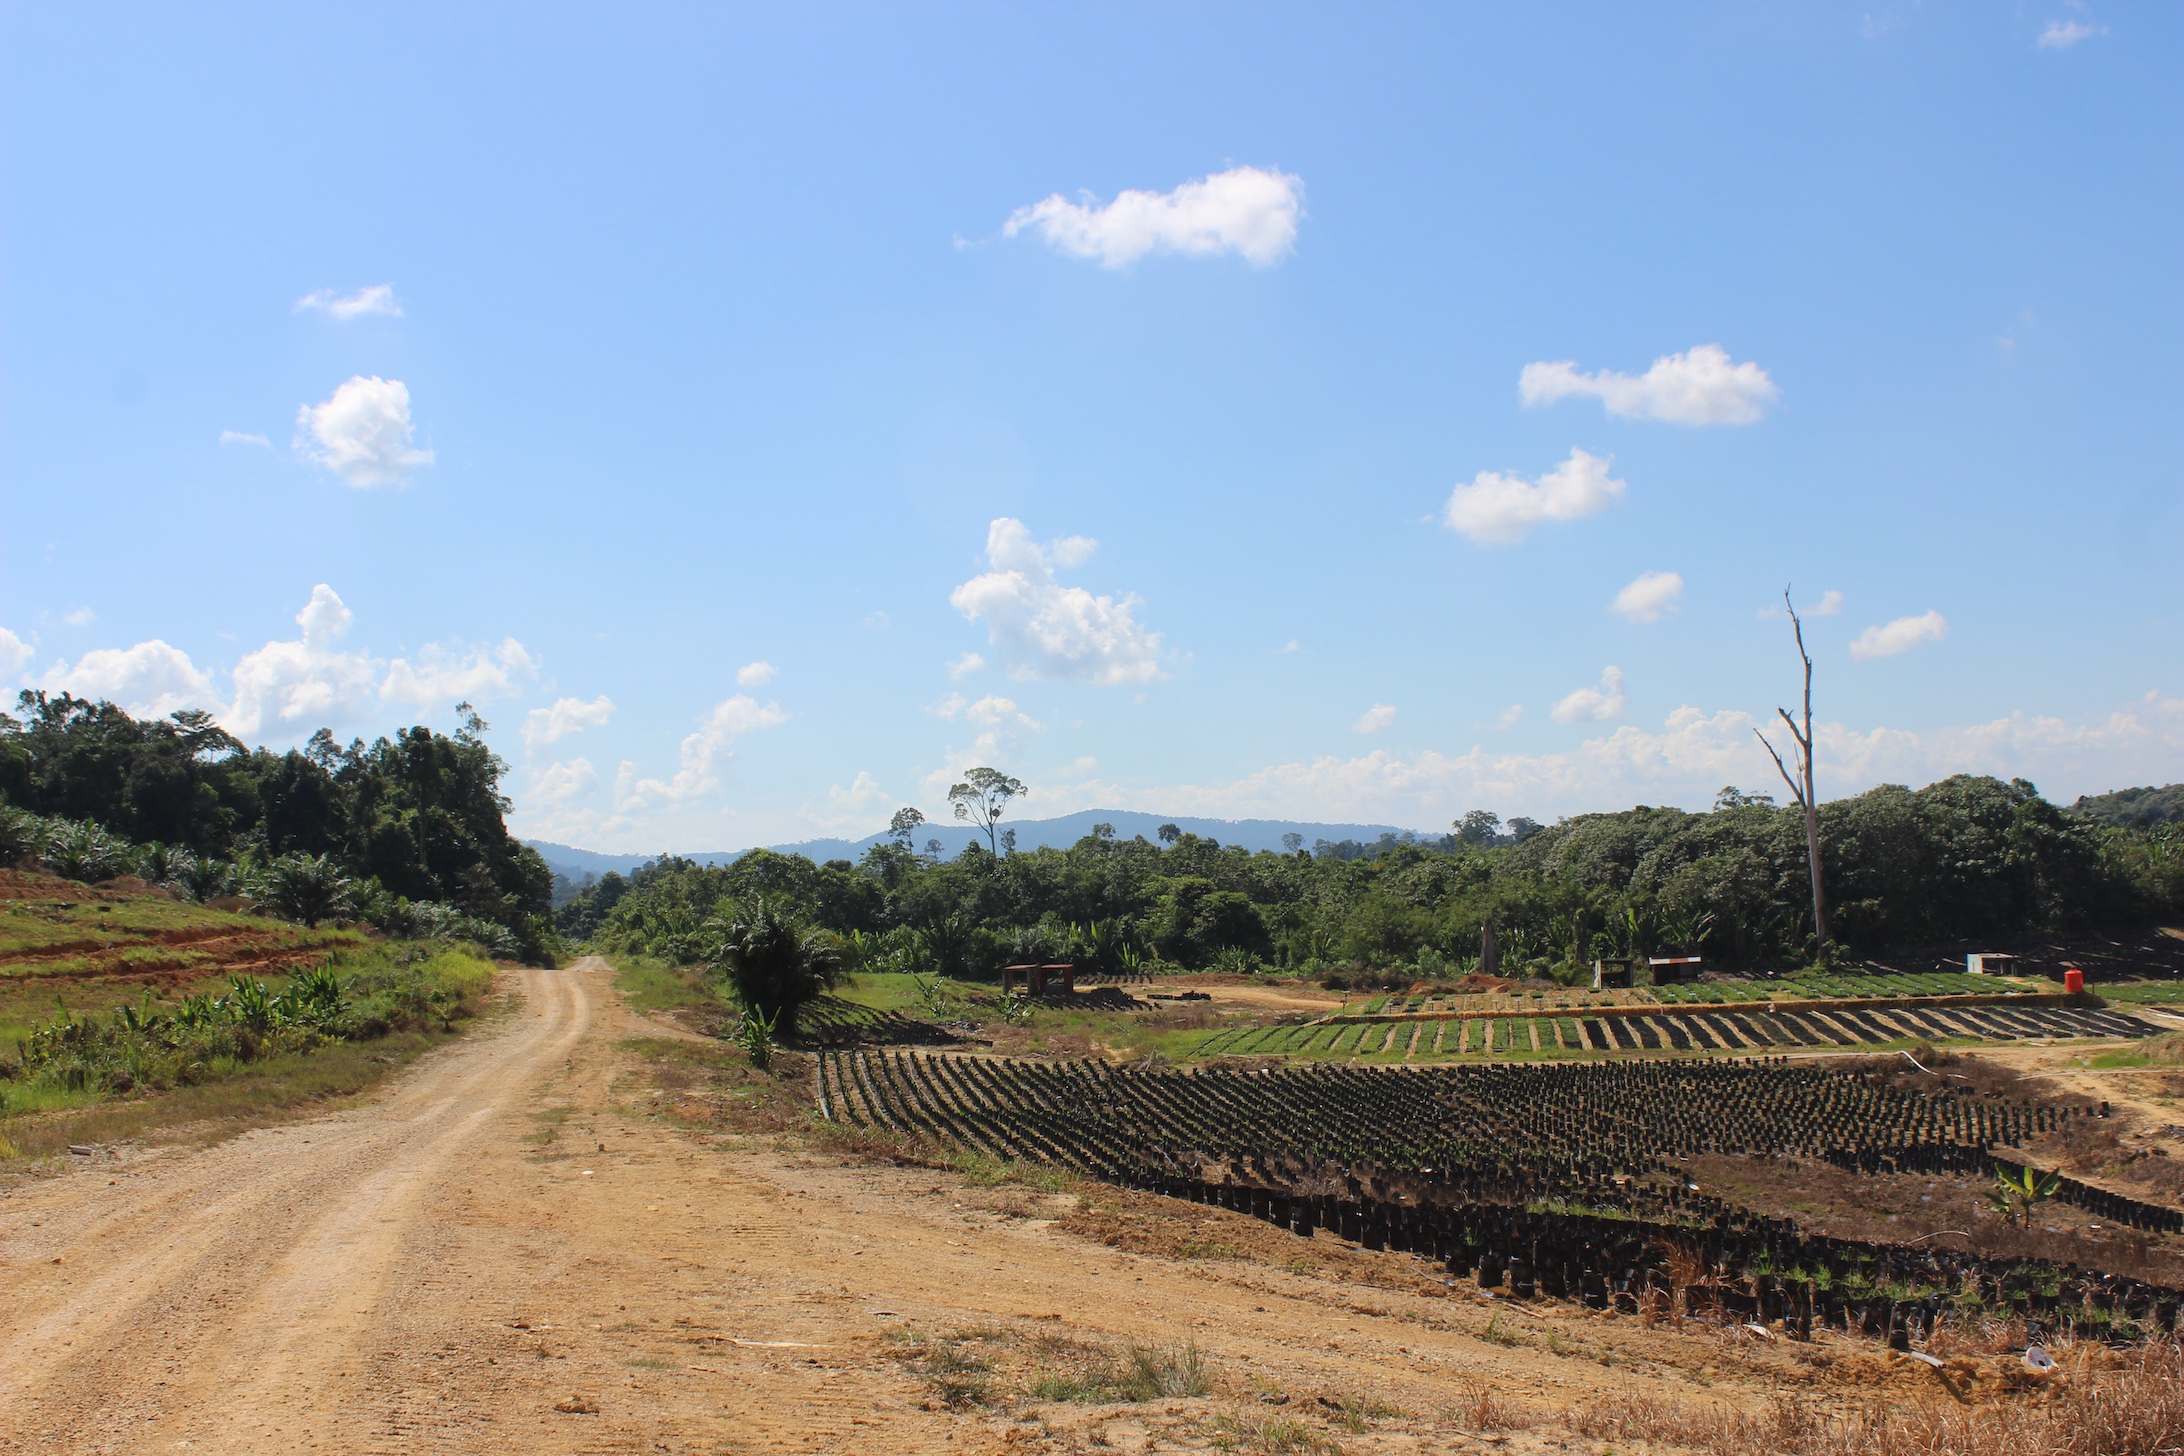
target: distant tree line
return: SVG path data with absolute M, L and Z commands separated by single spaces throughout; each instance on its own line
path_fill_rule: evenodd
M 137 847 L 188 856 L 200 866 L 231 866 L 238 886 L 255 866 L 316 862 L 332 867 L 357 890 L 334 909 L 376 908 L 398 923 L 411 903 L 498 925 L 526 957 L 542 957 L 552 936 L 551 873 L 537 852 L 508 835 L 500 784 L 506 765 L 483 741 L 484 723 L 463 704 L 464 726 L 451 737 L 418 725 L 367 744 L 359 738 L 343 745 L 322 728 L 300 749 L 249 748 L 198 710 L 158 719 L 136 719 L 112 703 L 24 691 L 15 716 L 0 714 L 0 803 L 55 824 L 95 826 Z
M 563 935 L 687 963 L 708 960 L 720 925 L 759 900 L 839 939 L 844 963 L 984 976 L 1003 964 L 1065 955 L 1102 970 L 1160 961 L 1183 966 L 1444 976 L 1473 967 L 1485 924 L 1493 922 L 1504 970 L 1572 978 L 1597 955 L 1694 952 L 1727 969 L 1807 964 L 1816 952 L 1802 811 L 1728 788 L 1708 813 L 1649 807 L 1576 817 L 1548 827 L 1474 810 L 1432 841 L 1410 835 L 1253 853 L 1163 826 L 1157 841 L 1118 839 L 1105 824 L 1069 848 L 997 854 L 977 842 L 952 861 L 914 848 L 922 815 L 898 814 L 894 835 L 855 863 L 755 851 L 719 867 L 664 856 L 627 876 L 608 874 L 557 910 Z M 1818 806 L 1836 952 L 1847 955 L 2086 926 L 2136 924 L 2184 912 L 2184 839 L 2177 826 L 2117 827 L 2065 813 L 2024 781 L 1960 775 L 1916 791 L 1892 785 Z
M 2145 828 L 2184 822 L 2184 784 L 2172 784 L 2160 788 L 2143 787 L 2120 790 L 2096 796 L 2082 796 L 2069 807 L 2072 814 L 2107 825 Z

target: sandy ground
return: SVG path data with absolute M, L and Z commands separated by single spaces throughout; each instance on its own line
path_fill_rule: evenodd
M 1206 1448 L 1221 1420 L 1264 1420 L 1281 1399 L 1294 1411 L 1369 1399 L 1430 1415 L 1491 1392 L 1553 1407 L 1602 1392 L 1752 1403 L 1798 1377 L 1788 1350 L 1736 1354 L 1721 1336 L 1675 1336 L 1576 1312 L 1499 1311 L 1476 1292 L 1375 1290 L 1237 1260 L 1170 1261 L 1140 1257 L 1062 1232 L 1047 1219 L 990 1213 L 952 1175 L 824 1157 L 681 1127 L 661 1116 L 619 1041 L 660 1030 L 624 1009 L 603 961 L 512 976 L 513 1012 L 421 1062 L 362 1105 L 201 1149 L 98 1156 L 0 1199 L 0 1450 L 83 1452 L 900 1452 Z M 1219 1385 L 1215 1398 L 1124 1406 L 948 1410 L 903 1358 L 905 1328 L 940 1333 L 969 1327 L 1023 1343 L 1045 1335 L 1097 1345 L 1195 1340 Z M 1343 1440 L 1345 1450 L 1561 1449 L 1547 1432 L 1468 1438 L 1450 1426 L 1397 1421 Z
M 1258 985 L 1233 985 L 1191 982 L 1184 989 L 1204 992 L 1214 1005 L 1332 1014 L 1345 1005 L 1341 997 L 1328 993 Z

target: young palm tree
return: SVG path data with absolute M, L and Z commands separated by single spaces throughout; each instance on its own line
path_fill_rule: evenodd
M 330 856 L 312 856 L 296 853 L 277 859 L 266 867 L 255 886 L 257 897 L 283 918 L 314 928 L 320 921 L 335 918 L 352 911 L 356 885 Z
M 709 923 L 717 935 L 712 958 L 749 1017 L 754 1016 L 785 1033 L 793 1032 L 799 1012 L 835 983 L 840 965 L 834 947 L 823 933 L 807 931 L 762 897 L 748 910 L 723 923 L 717 919 Z
M 129 867 L 130 854 L 127 844 L 89 821 L 51 820 L 48 825 L 38 852 L 49 869 L 63 878 L 93 883 L 112 878 Z

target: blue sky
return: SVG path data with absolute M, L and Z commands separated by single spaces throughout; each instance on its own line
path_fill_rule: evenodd
M 523 832 L 606 850 L 711 849 L 878 828 L 901 803 L 935 813 L 962 766 L 994 762 L 1033 786 L 1023 815 L 1097 807 L 1441 825 L 1471 806 L 1541 817 L 1780 786 L 1752 733 L 1797 686 L 1782 587 L 1811 612 L 1824 795 L 1972 769 L 2032 777 L 2053 797 L 2184 777 L 2178 337 L 2184 336 L 2184 11 L 2041 0 L 2020 5 L 694 7 L 10 7 L 4 17 L 4 466 L 0 670 L 148 710 L 209 706 L 253 742 L 453 722 L 464 696 L 493 724 Z

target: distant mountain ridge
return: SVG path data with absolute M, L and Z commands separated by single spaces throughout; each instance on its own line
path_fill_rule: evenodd
M 1050 819 L 1002 823 L 1002 830 L 1014 829 L 1019 851 L 1046 847 L 1065 848 L 1090 834 L 1095 824 L 1110 824 L 1122 840 L 1140 836 L 1155 842 L 1159 826 L 1172 823 L 1185 832 L 1254 851 L 1283 849 L 1283 834 L 1300 834 L 1307 849 L 1319 840 L 1374 842 L 1384 834 L 1403 834 L 1397 826 L 1370 824 L 1333 824 L 1263 819 L 1231 820 L 1149 814 L 1136 811 L 1090 810 Z M 526 841 L 558 872 L 572 879 L 614 871 L 626 874 L 659 856 L 651 854 L 608 854 L 536 839 Z M 883 831 L 858 840 L 824 838 L 764 847 L 785 854 L 800 854 L 820 862 L 830 859 L 858 860 L 867 849 L 889 838 Z M 930 840 L 940 840 L 943 857 L 952 858 L 974 839 L 984 844 L 983 832 L 950 820 L 922 825 L 914 839 L 922 852 Z M 680 852 L 681 857 L 703 864 L 728 864 L 750 850 Z

